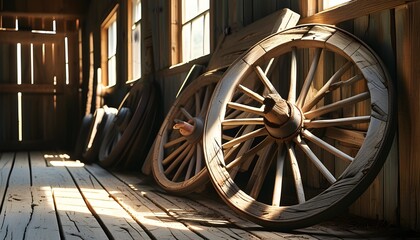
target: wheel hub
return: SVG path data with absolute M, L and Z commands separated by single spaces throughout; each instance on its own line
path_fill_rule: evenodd
M 178 119 L 173 127 L 173 129 L 178 129 L 181 135 L 183 135 L 190 143 L 194 143 L 200 140 L 202 136 L 203 132 L 204 125 L 202 119 L 197 117 L 193 117 L 195 118 L 191 119 L 187 122 L 179 120 Z
M 276 94 L 271 94 L 264 98 L 264 123 L 267 130 L 270 135 L 274 138 L 283 141 L 289 140 L 295 136 L 299 133 L 303 125 L 303 115 L 300 109 L 295 105 L 285 100 Z

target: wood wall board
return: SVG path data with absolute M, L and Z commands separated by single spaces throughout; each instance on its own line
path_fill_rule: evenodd
M 356 1 L 350 1 L 346 3 L 325 11 L 307 17 L 300 20 L 299 24 L 313 23 L 334 24 L 364 16 L 372 13 L 394 8 L 405 4 L 408 2 L 415 2 L 419 0 L 380 0 L 376 1 L 364 0 L 358 0 Z
M 39 94 L 63 94 L 64 92 L 64 86 L 59 86 L 51 84 L 19 84 L 21 85 L 13 84 L 0 84 L 0 93 L 5 94 L 10 94 L 18 92 L 24 93 Z
M 420 179 L 419 175 L 420 167 L 420 150 L 418 147 L 418 136 L 420 136 L 420 128 L 418 128 L 420 95 L 418 92 L 420 88 L 418 79 L 420 78 L 420 68 L 418 67 L 420 60 L 419 54 L 420 50 L 419 34 L 420 22 L 418 16 L 420 13 L 420 2 L 413 2 L 396 9 L 396 37 L 397 67 L 398 110 L 398 118 L 399 122 L 398 127 L 399 159 L 399 175 L 400 187 L 399 196 L 401 200 L 400 207 L 400 225 L 420 232 L 420 222 L 418 216 L 420 216 L 420 197 Z

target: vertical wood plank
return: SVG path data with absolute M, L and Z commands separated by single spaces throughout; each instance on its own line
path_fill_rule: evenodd
M 418 30 L 420 27 L 420 3 L 418 1 L 396 8 L 396 40 L 397 62 L 397 79 L 398 101 L 398 118 L 399 122 L 398 129 L 399 152 L 400 166 L 399 170 L 400 190 L 400 213 L 401 211 L 400 222 L 401 225 L 418 231 L 420 230 L 420 206 L 420 179 L 419 175 L 420 169 L 420 149 L 418 145 L 420 130 L 418 123 L 420 119 L 420 107 L 419 109 L 420 96 L 419 92 L 420 86 L 420 68 L 418 67 L 420 62 L 420 41 L 418 41 L 420 34 Z

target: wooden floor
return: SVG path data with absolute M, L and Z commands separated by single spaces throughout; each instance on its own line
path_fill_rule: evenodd
M 111 173 L 96 165 L 88 165 L 69 159 L 66 154 L 43 152 L 12 152 L 0 154 L 0 196 L 1 200 L 0 231 L 0 239 L 116 239 L 120 240 L 131 239 L 328 239 L 389 239 L 401 238 L 407 233 L 395 228 L 371 225 L 347 218 L 340 218 L 308 228 L 296 230 L 292 232 L 277 232 L 269 231 L 236 215 L 212 193 L 191 194 L 188 198 L 172 196 L 165 193 L 154 184 L 153 180 L 145 176 L 123 173 Z

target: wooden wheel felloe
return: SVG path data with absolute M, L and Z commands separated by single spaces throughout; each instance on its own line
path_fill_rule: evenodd
M 292 28 L 268 37 L 252 47 L 228 69 L 213 94 L 204 128 L 204 151 L 206 163 L 213 185 L 225 202 L 239 213 L 264 226 L 279 229 L 288 229 L 308 226 L 339 213 L 354 201 L 368 186 L 378 173 L 386 157 L 391 142 L 394 98 L 391 81 L 376 55 L 363 43 L 350 34 L 331 26 L 321 25 L 305 25 Z
M 172 106 L 167 115 L 156 138 L 155 143 L 154 155 L 152 162 L 152 169 L 154 177 L 159 185 L 164 189 L 169 192 L 177 194 L 185 194 L 193 191 L 202 186 L 209 180 L 205 167 L 203 152 L 202 136 L 204 125 L 204 119 L 207 112 L 209 102 L 216 84 L 221 77 L 221 73 L 217 72 L 210 72 L 200 76 L 184 89 Z

